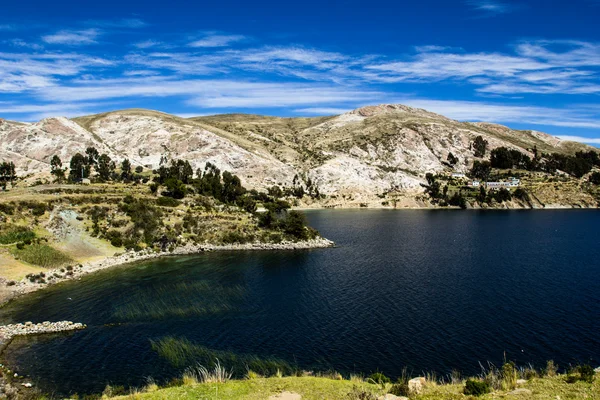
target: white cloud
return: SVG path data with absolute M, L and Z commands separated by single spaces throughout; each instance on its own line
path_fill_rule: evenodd
M 80 30 L 62 30 L 50 35 L 46 35 L 42 37 L 43 41 L 49 44 L 60 44 L 73 46 L 88 45 L 97 43 L 96 39 L 101 33 L 98 29 L 90 28 L 92 29 Z
M 564 108 L 559 108 L 528 106 L 516 106 L 501 104 L 467 101 L 415 99 L 404 99 L 399 101 L 407 105 L 432 111 L 454 119 L 465 121 L 478 121 L 508 123 L 521 123 L 525 124 L 579 128 L 600 129 L 600 112 L 584 108 L 580 109 L 575 106 Z
M 496 0 L 466 0 L 467 5 L 471 6 L 476 11 L 480 12 L 480 16 L 491 16 L 508 13 L 515 10 L 516 7 L 513 5 L 505 2 L 501 2 Z
M 5 43 L 7 43 L 14 47 L 29 48 L 35 50 L 42 50 L 43 46 L 39 44 L 27 42 L 21 39 L 17 38 L 5 41 Z
M 18 28 L 14 25 L 10 24 L 0 24 L 0 31 L 12 31 L 17 29 Z
M 162 42 L 150 39 L 144 41 L 138 42 L 133 44 L 134 47 L 141 49 L 145 49 L 154 47 L 162 45 Z
M 302 114 L 319 115 L 337 115 L 342 114 L 348 112 L 352 110 L 352 108 L 346 108 L 324 107 L 311 107 L 309 108 L 295 109 L 294 112 Z
M 563 140 L 565 140 L 583 143 L 588 144 L 600 144 L 600 138 L 591 138 L 579 136 L 563 135 L 556 136 Z
M 128 28 L 133 29 L 146 27 L 148 24 L 144 21 L 140 19 L 136 18 L 125 18 L 121 19 L 112 20 L 96 21 L 89 21 L 88 24 L 94 26 L 110 28 Z
M 229 46 L 234 43 L 246 40 L 246 36 L 242 35 L 209 35 L 199 40 L 194 41 L 188 44 L 191 47 L 199 47 L 208 48 L 221 47 L 225 47 Z

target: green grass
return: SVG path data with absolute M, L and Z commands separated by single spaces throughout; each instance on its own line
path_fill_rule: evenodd
M 194 383 L 187 385 L 156 390 L 149 393 L 136 393 L 122 398 L 127 398 L 147 400 L 170 399 L 190 400 L 195 399 L 265 400 L 272 396 L 286 391 L 300 394 L 303 400 L 343 399 L 347 400 L 374 399 L 387 392 L 388 386 L 383 387 L 355 380 L 336 380 L 328 378 L 302 376 L 304 377 L 264 378 L 229 381 L 225 383 Z M 535 378 L 518 387 L 531 391 L 515 395 L 509 395 L 507 390 L 497 390 L 479 397 L 469 396 L 464 395 L 464 383 L 448 384 L 427 384 L 421 394 L 410 396 L 411 400 L 471 400 L 478 399 L 487 400 L 500 398 L 525 400 L 560 399 L 577 399 L 600 400 L 600 380 L 596 373 L 596 380 L 592 383 L 579 382 L 571 384 L 567 383 L 565 375 L 541 378 Z M 372 393 L 374 397 L 362 397 L 350 396 L 350 392 L 367 392 Z
M 35 233 L 28 228 L 23 226 L 12 225 L 8 225 L 3 227 L 0 231 L 0 244 L 11 244 L 28 240 L 33 240 L 35 237 Z
M 354 400 L 348 396 L 355 386 L 377 394 L 381 393 L 380 389 L 373 384 L 351 382 L 347 380 L 336 380 L 318 377 L 285 377 L 283 378 L 264 378 L 245 380 L 235 380 L 224 383 L 211 383 L 191 385 L 159 390 L 151 393 L 144 393 L 127 396 L 122 398 L 134 398 L 154 400 L 163 399 L 201 400 L 216 399 L 236 400 L 240 399 L 251 400 L 265 400 L 272 396 L 286 391 L 300 394 L 303 400 L 341 399 Z
M 62 252 L 44 244 L 30 244 L 32 245 L 27 245 L 22 249 L 15 248 L 10 251 L 14 257 L 22 261 L 35 265 L 47 268 L 56 268 L 75 261 L 74 260 Z
M 290 364 L 283 360 L 274 358 L 262 358 L 258 356 L 249 354 L 238 354 L 227 351 L 214 350 L 194 343 L 184 338 L 177 338 L 168 336 L 156 341 L 151 341 L 152 347 L 160 356 L 176 367 L 184 367 L 196 365 L 201 365 L 210 369 L 219 363 L 228 370 L 233 372 L 234 377 L 240 378 L 244 376 L 249 370 L 263 376 L 272 376 L 278 373 L 285 375 L 293 374 L 295 370 Z

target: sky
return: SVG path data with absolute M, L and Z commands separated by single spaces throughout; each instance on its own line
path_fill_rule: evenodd
M 600 145 L 600 0 L 517 0 L 325 1 L 191 1 L 171 0 L 167 2 L 108 0 L 89 6 L 82 1 L 33 1 L 4 3 L 0 14 L 0 118 L 29 122 L 52 116 L 71 117 L 127 108 L 148 108 L 186 117 L 237 112 L 287 116 L 336 115 L 368 104 L 399 103 L 430 110 L 461 121 L 486 121 L 504 124 L 516 129 L 533 129 L 591 144 Z

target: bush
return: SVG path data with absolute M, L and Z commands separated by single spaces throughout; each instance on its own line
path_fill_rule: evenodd
M 18 242 L 16 246 L 18 250 L 23 250 L 25 248 L 25 244 L 22 242 Z
M 595 372 L 593 368 L 589 365 L 582 365 L 577 367 L 577 371 L 578 371 L 580 375 L 579 380 L 589 383 L 593 383 L 594 379 Z
M 398 383 L 394 384 L 390 390 L 389 393 L 394 395 L 397 396 L 408 396 L 409 394 L 409 389 L 408 382 L 403 381 Z
M 352 391 L 347 394 L 347 398 L 350 400 L 377 400 L 377 396 L 371 392 L 365 389 L 359 387 L 355 385 L 352 390 Z
M 466 395 L 480 396 L 491 392 L 490 385 L 486 382 L 479 381 L 475 380 L 467 380 L 465 384 L 464 393 Z
M 176 207 L 180 205 L 181 203 L 180 201 L 174 198 L 170 197 L 159 197 L 156 202 L 157 206 L 170 207 Z
M 26 227 L 14 225 L 10 225 L 3 227 L 0 231 L 0 244 L 10 244 L 23 241 L 23 242 L 28 240 L 30 241 L 35 238 L 35 233 Z
M 384 384 L 389 383 L 391 382 L 390 378 L 379 372 L 378 372 L 371 374 L 367 379 L 368 382 L 372 382 L 372 383 L 381 385 Z
M 233 244 L 238 243 L 242 244 L 246 243 L 250 241 L 250 238 L 238 232 L 228 232 L 224 234 L 223 234 L 221 238 L 221 242 L 224 244 Z

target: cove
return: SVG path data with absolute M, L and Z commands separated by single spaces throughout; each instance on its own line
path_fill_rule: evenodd
M 60 394 L 101 392 L 106 385 L 143 386 L 149 376 L 162 383 L 178 376 L 191 363 L 215 357 L 232 363 L 326 371 L 332 369 L 346 374 L 378 371 L 397 377 L 405 366 L 413 372 L 432 371 L 447 375 L 453 368 L 468 374 L 478 373 L 478 362 L 501 363 L 504 357 L 520 364 L 532 363 L 539 367 L 552 358 L 564 369 L 570 363 L 587 362 L 597 366 L 600 358 L 600 232 L 600 211 L 590 210 L 498 211 L 399 210 L 322 210 L 305 212 L 311 225 L 337 244 L 338 248 L 295 251 L 223 252 L 154 260 L 107 270 L 17 299 L 0 310 L 2 322 L 70 320 L 88 324 L 88 329 L 74 333 L 16 339 L 4 354 L 5 361 L 19 373 L 29 375 L 44 391 Z M 188 355 L 177 354 L 187 348 Z

